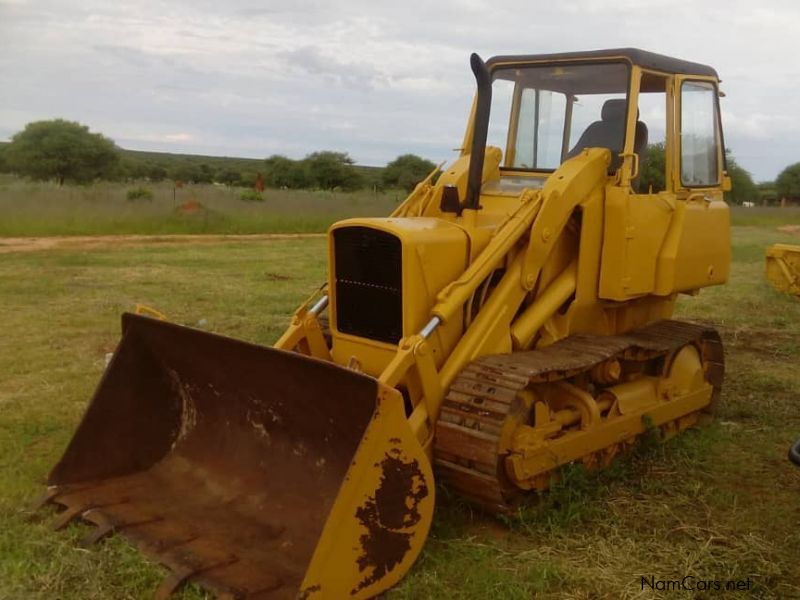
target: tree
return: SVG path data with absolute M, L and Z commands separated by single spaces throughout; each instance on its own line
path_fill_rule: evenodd
M 239 186 L 249 188 L 253 188 L 256 182 L 258 173 L 250 171 L 246 171 L 241 173 L 238 183 Z
M 756 185 L 759 197 L 759 204 L 766 206 L 773 204 L 777 199 L 776 181 L 767 181 L 765 182 L 761 182 Z
M 781 173 L 776 180 L 775 184 L 778 198 L 800 198 L 800 163 L 796 163 L 786 167 Z
M 114 178 L 124 180 L 136 180 L 145 179 L 147 171 L 145 164 L 138 160 L 123 156 L 119 162 L 114 172 Z
M 304 160 L 309 179 L 315 186 L 321 189 L 330 189 L 339 188 L 347 190 L 358 189 L 362 184 L 362 178 L 353 166 L 354 162 L 347 153 L 327 151 L 311 153 Z
M 662 142 L 648 145 L 645 159 L 640 166 L 640 171 L 638 189 L 640 193 L 657 193 L 666 189 L 666 182 L 665 178 L 666 170 L 666 161 L 665 144 Z
M 213 182 L 215 178 L 215 173 L 213 167 L 206 163 L 201 163 L 198 168 L 198 175 L 194 182 L 199 183 L 204 183 L 208 184 Z
M 14 135 L 4 154 L 10 170 L 17 174 L 40 180 L 56 179 L 61 186 L 66 181 L 83 183 L 112 176 L 119 159 L 116 147 L 111 140 L 97 133 L 91 133 L 87 126 L 61 119 L 28 123 L 24 130 Z
M 218 182 L 226 185 L 230 187 L 235 185 L 240 182 L 241 177 L 239 172 L 234 169 L 228 167 L 221 170 L 217 173 L 216 180 Z
M 383 181 L 386 186 L 393 186 L 402 188 L 410 192 L 422 180 L 437 166 L 430 161 L 413 154 L 405 154 L 398 157 L 387 165 L 383 174 Z
M 275 188 L 304 188 L 309 186 L 309 181 L 306 169 L 306 164 L 302 161 L 293 160 L 281 155 L 273 155 L 265 160 L 266 165 L 264 181 L 267 186 Z
M 154 163 L 149 163 L 147 167 L 147 177 L 150 181 L 154 182 L 158 182 L 162 181 L 167 178 L 168 173 L 166 169 L 162 166 Z
M 756 202 L 759 198 L 759 191 L 749 172 L 739 165 L 729 151 L 726 151 L 727 172 L 731 179 L 732 187 L 731 191 L 725 193 L 725 198 L 728 202 L 741 205 L 744 202 Z
M 646 157 L 640 167 L 640 172 L 638 189 L 640 193 L 656 193 L 666 189 L 666 161 L 665 144 L 662 142 L 648 145 Z M 745 201 L 754 201 L 758 199 L 759 192 L 749 172 L 740 167 L 729 151 L 726 155 L 728 174 L 732 181 L 732 191 L 725 194 L 725 199 L 732 203 L 741 204 Z
M 180 163 L 173 167 L 170 173 L 170 177 L 175 181 L 179 181 L 187 183 L 207 183 L 211 181 L 211 174 L 202 169 L 202 165 L 197 165 L 189 161 Z

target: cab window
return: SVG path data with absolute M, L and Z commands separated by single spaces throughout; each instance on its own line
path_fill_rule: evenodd
M 688 187 L 699 187 L 717 185 L 719 181 L 719 139 L 717 127 L 716 92 L 712 83 L 698 81 L 684 81 L 681 86 L 681 108 L 680 131 L 681 159 L 681 184 Z
M 488 133 L 488 144 L 503 149 L 502 170 L 554 171 L 565 160 L 579 154 L 584 148 L 605 147 L 612 151 L 612 172 L 618 165 L 625 135 L 629 68 L 624 62 L 542 65 L 499 68 L 493 71 L 492 99 Z

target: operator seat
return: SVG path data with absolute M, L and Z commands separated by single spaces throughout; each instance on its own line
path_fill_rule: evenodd
M 601 120 L 591 123 L 581 135 L 574 147 L 567 153 L 567 158 L 571 158 L 577 155 L 586 148 L 597 147 L 607 148 L 613 153 L 610 168 L 612 172 L 619 168 L 621 161 L 620 153 L 623 149 L 627 102 L 625 98 L 607 100 L 603 105 L 601 112 Z M 646 158 L 648 132 L 646 124 L 638 120 L 638 108 L 634 144 L 634 152 L 639 156 L 639 168 L 640 172 Z M 633 184 L 635 190 L 638 182 L 638 175 Z

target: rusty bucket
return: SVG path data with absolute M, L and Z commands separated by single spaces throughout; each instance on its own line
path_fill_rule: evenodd
M 84 539 L 89 544 L 117 531 L 171 571 L 155 595 L 165 597 L 186 581 L 195 581 L 222 596 L 236 598 L 369 597 L 393 585 L 413 563 L 427 535 L 433 510 L 433 481 L 428 459 L 407 425 L 401 396 L 372 378 L 329 363 L 140 316 L 124 314 L 121 341 L 71 442 L 50 475 L 47 500 L 63 508 L 56 527 L 78 518 L 97 526 Z

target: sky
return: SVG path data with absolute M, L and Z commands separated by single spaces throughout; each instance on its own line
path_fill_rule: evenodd
M 633 46 L 714 66 L 722 79 L 722 113 L 726 142 L 737 161 L 759 181 L 773 180 L 785 166 L 800 161 L 800 66 L 796 38 L 800 25 L 800 4 L 794 0 L 741 1 L 737 0 L 572 0 L 568 2 L 461 0 L 417 1 L 206 0 L 114 2 L 93 0 L 0 0 L 0 140 L 7 140 L 31 121 L 58 117 L 81 122 L 130 149 L 251 157 L 283 154 L 297 159 L 317 150 L 347 151 L 359 164 L 381 165 L 404 153 L 415 153 L 437 162 L 453 160 L 461 143 L 475 86 L 468 59 L 473 50 L 485 58 L 498 54 L 557 52 Z

